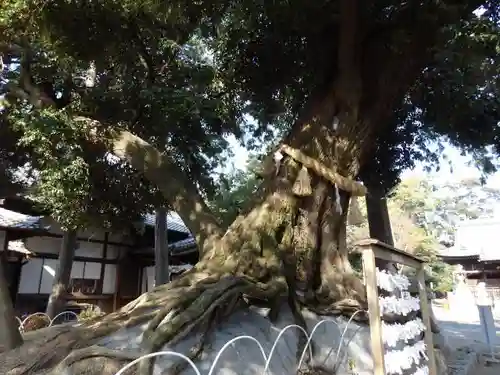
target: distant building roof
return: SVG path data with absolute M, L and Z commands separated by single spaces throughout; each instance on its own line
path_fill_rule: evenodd
M 173 231 L 190 234 L 190 232 L 180 217 L 176 212 L 169 212 L 167 216 L 167 229 Z M 155 223 L 156 215 L 154 214 L 147 214 L 144 218 L 144 225 L 155 227 Z
M 451 246 L 453 247 L 442 249 L 439 253 L 439 255 L 446 257 L 466 257 L 475 256 L 479 255 L 477 250 L 468 248 L 467 247 Z
M 43 218 L 40 216 L 31 216 L 8 210 L 0 207 L 0 227 L 10 228 L 29 229 L 37 229 L 42 228 L 41 222 L 39 221 Z
M 461 222 L 457 227 L 455 235 L 455 245 L 440 252 L 440 255 L 444 257 L 465 257 L 478 256 L 480 261 L 491 261 L 500 260 L 500 249 L 496 246 L 498 235 L 500 232 L 500 219 L 496 218 L 485 219 L 469 220 Z
M 178 255 L 184 253 L 188 253 L 197 250 L 196 240 L 191 236 L 187 238 L 186 239 L 169 244 L 168 247 L 172 254 Z

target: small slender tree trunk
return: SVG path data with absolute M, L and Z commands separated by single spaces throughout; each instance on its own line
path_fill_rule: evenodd
M 394 246 L 394 242 L 386 198 L 380 190 L 376 189 L 369 189 L 370 193 L 366 197 L 366 201 L 368 218 L 370 237 L 374 238 L 391 246 Z
M 386 198 L 382 191 L 377 188 L 369 188 L 370 193 L 366 195 L 366 203 L 370 237 L 376 239 L 389 245 L 394 247 L 394 242 Z M 396 264 L 394 264 L 377 258 L 376 263 L 379 268 L 395 271 L 397 270 Z
M 24 343 L 16 321 L 15 314 L 12 304 L 4 270 L 5 265 L 2 254 L 0 257 L 0 348 L 6 350 L 10 350 L 22 345 Z
M 76 248 L 77 236 L 77 231 L 71 230 L 64 233 L 63 240 L 58 259 L 59 260 L 54 279 L 51 294 L 47 306 L 46 312 L 49 317 L 53 319 L 57 314 L 61 312 L 65 304 L 65 297 L 69 284 L 71 271 Z
M 154 247 L 155 255 L 155 285 L 161 285 L 170 282 L 169 267 L 169 258 L 167 242 L 167 213 L 165 207 L 158 207 L 156 210 L 155 233 L 155 249 Z

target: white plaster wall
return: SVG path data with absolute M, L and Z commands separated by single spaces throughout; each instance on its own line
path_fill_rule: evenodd
M 83 274 L 84 270 L 84 262 L 76 261 L 74 261 L 72 267 L 70 278 L 84 278 Z
M 103 258 L 103 244 L 99 243 L 88 242 L 83 240 L 79 240 L 81 241 L 78 241 L 77 249 L 75 252 L 75 256 L 85 257 L 90 258 Z
M 108 244 L 106 255 L 106 259 L 116 259 L 119 257 L 121 250 L 122 252 L 124 248 L 120 246 L 112 245 L 110 245 Z
M 96 240 L 104 240 L 104 235 L 105 231 L 99 228 L 90 228 L 92 229 L 78 230 L 78 237 L 95 239 Z M 62 230 L 60 225 L 56 221 L 49 217 L 44 217 L 41 222 L 43 226 L 50 226 L 50 233 L 58 234 L 62 235 L 64 231 Z
M 62 240 L 61 238 L 47 237 L 31 237 L 26 240 L 26 248 L 32 252 L 36 254 L 58 254 L 61 246 Z
M 117 266 L 113 264 L 106 264 L 105 267 L 103 282 L 103 288 L 102 293 L 105 294 L 111 294 L 115 293 L 116 289 L 116 270 Z
M 84 274 L 83 278 L 86 279 L 100 279 L 102 264 L 98 263 L 90 262 L 86 262 L 85 265 Z
M 43 259 L 33 258 L 22 267 L 20 282 L 18 293 L 21 294 L 27 294 L 38 293 L 38 288 L 40 280 L 40 276 L 42 271 Z
M 44 259 L 43 261 L 41 281 L 39 293 L 42 294 L 51 294 L 52 286 L 57 266 L 57 260 L 53 259 Z
M 154 287 L 154 266 L 149 266 L 151 267 L 144 267 L 143 270 L 142 275 L 141 292 L 143 293 L 149 291 L 151 291 Z
M 18 294 L 50 294 L 58 262 L 56 259 L 50 259 L 32 258 L 29 262 L 24 265 L 21 272 L 20 284 Z M 99 279 L 102 265 L 100 263 L 75 261 L 72 266 L 70 278 Z M 105 269 L 103 285 L 103 294 L 111 294 L 115 292 L 116 265 L 105 265 Z M 40 282 L 40 288 L 38 288 Z
M 36 254 L 42 255 L 45 254 L 58 254 L 62 245 L 62 238 L 50 237 L 31 237 L 26 240 L 26 248 Z M 75 256 L 90 258 L 103 258 L 103 243 L 98 243 L 90 242 L 83 240 L 78 241 L 77 249 L 75 252 Z M 124 246 L 108 245 L 107 250 L 106 259 L 110 259 L 113 260 L 119 257 L 120 252 L 124 250 Z M 0 240 L 3 241 L 2 237 L 6 234 L 0 231 Z M 0 248 L 3 248 L 3 242 L 0 242 Z

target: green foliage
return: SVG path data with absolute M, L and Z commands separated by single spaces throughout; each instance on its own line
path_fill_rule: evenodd
M 102 316 L 106 314 L 99 310 L 100 309 L 93 305 L 89 305 L 91 306 L 88 306 L 84 309 L 78 314 L 78 321 L 80 321 L 91 320 Z
M 1 125 L 14 134 L 17 154 L 27 158 L 11 158 L 4 169 L 10 171 L 29 162 L 26 172 L 32 172 L 31 193 L 66 226 L 81 226 L 99 219 L 108 225 L 124 225 L 162 200 L 157 190 L 139 173 L 120 162 L 110 161 L 105 142 L 98 146 L 73 120 L 75 116 L 87 116 L 103 123 L 101 138 L 105 141 L 114 129 L 128 129 L 170 155 L 207 198 L 225 202 L 232 191 L 239 191 L 238 201 L 220 213 L 226 222 L 241 210 L 242 200 L 252 195 L 252 186 L 216 187 L 212 180 L 212 172 L 228 152 L 224 135 L 247 136 L 250 144 L 259 136 L 287 132 L 312 98 L 319 98 L 343 78 L 339 67 L 342 21 L 350 22 L 341 11 L 341 1 L 234 1 L 214 0 L 188 1 L 76 0 L 4 0 L 0 11 L 0 49 L 2 60 L 0 94 L 4 94 Z M 369 124 L 373 145 L 363 150 L 361 176 L 367 186 L 382 186 L 387 192 L 397 183 L 401 171 L 422 161 L 435 166 L 440 151 L 428 145 L 445 139 L 474 156 L 486 174 L 496 168 L 486 150 L 500 151 L 498 119 L 500 77 L 498 2 L 483 0 L 436 2 L 370 1 L 359 7 L 357 41 L 352 47 L 359 61 L 351 67 L 361 81 L 360 120 Z M 482 5 L 487 11 L 480 18 L 471 12 Z M 13 148 L 2 140 L 1 149 Z M 240 175 L 226 177 L 238 181 Z M 250 114 L 256 121 L 245 121 Z
M 481 218 L 491 217 L 493 213 L 493 207 L 500 197 L 500 191 L 483 186 L 479 180 L 471 179 L 438 183 L 432 180 L 423 178 L 412 178 L 403 181 L 392 194 L 390 201 L 390 209 L 394 236 L 397 237 L 400 232 L 406 237 L 413 236 L 412 242 L 415 253 L 425 259 L 429 264 L 428 274 L 429 281 L 433 283 L 435 291 L 444 292 L 451 290 L 453 286 L 453 268 L 441 261 L 437 253 L 445 246 L 453 245 L 456 226 L 460 221 Z M 395 219 L 394 210 L 403 210 L 411 220 L 416 229 L 403 231 L 397 229 L 402 220 Z
M 184 10 L 184 2 L 123 2 L 51 1 L 11 0 L 2 3 L 0 22 L 3 78 L 0 88 L 6 99 L 2 113 L 2 125 L 23 135 L 16 138 L 17 150 L 29 149 L 28 169 L 36 177 L 28 185 L 31 195 L 52 212 L 55 218 L 67 227 L 83 226 L 101 220 L 101 224 L 126 227 L 141 214 L 150 211 L 163 199 L 158 192 L 142 175 L 125 164 L 110 158 L 105 140 L 114 129 L 124 128 L 132 131 L 164 152 L 170 153 L 188 176 L 209 196 L 213 194 L 211 172 L 215 166 L 224 161 L 220 156 L 227 149 L 223 134 L 240 134 L 235 121 L 241 116 L 234 95 L 223 87 L 198 32 L 200 23 L 209 26 L 220 10 L 218 2 L 194 3 Z M 104 125 L 98 135 L 104 142 L 99 144 L 89 137 L 89 130 L 74 121 L 74 116 L 87 116 L 99 121 Z M 36 106 L 29 97 L 29 84 L 41 87 L 42 106 Z M 29 67 L 31 81 L 27 85 L 23 77 L 23 66 Z M 9 170 L 22 166 L 22 160 L 8 166 Z
M 258 160 L 253 158 L 245 169 L 234 169 L 229 173 L 221 178 L 218 183 L 217 192 L 210 202 L 210 206 L 214 213 L 219 219 L 223 226 L 228 227 L 244 209 L 248 206 L 250 198 L 255 195 L 260 184 L 260 179 L 256 173 L 256 169 L 258 165 Z
M 424 229 L 426 233 L 437 239 L 442 246 L 449 246 L 453 244 L 454 240 L 455 227 L 460 221 L 492 217 L 494 213 L 494 208 L 500 197 L 500 191 L 482 185 L 480 180 L 474 179 L 468 179 L 438 183 L 431 180 L 412 178 L 404 181 L 400 184 L 392 196 L 395 205 L 401 207 L 410 214 L 415 223 Z

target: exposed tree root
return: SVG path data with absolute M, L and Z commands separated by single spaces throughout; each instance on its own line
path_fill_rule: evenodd
M 76 350 L 72 352 L 61 361 L 50 373 L 52 375 L 58 375 L 62 374 L 75 363 L 83 360 L 98 357 L 102 357 L 111 358 L 115 360 L 122 361 L 132 361 L 140 357 L 142 354 L 138 352 L 136 353 L 127 352 L 105 348 L 106 347 L 95 346 L 92 346 Z
M 167 307 L 152 321 L 144 335 L 142 346 L 148 353 L 156 351 L 166 345 L 171 346 L 183 339 L 195 330 L 206 326 L 205 331 L 209 331 L 211 326 L 215 324 L 214 317 L 218 314 L 225 316 L 229 315 L 240 299 L 247 293 L 259 295 L 264 298 L 273 298 L 284 290 L 284 285 L 277 280 L 267 284 L 258 284 L 244 277 L 227 276 L 216 283 L 204 284 L 196 289 L 197 293 L 190 294 L 180 301 Z M 151 375 L 154 363 L 154 358 L 149 358 L 142 361 L 139 366 L 139 375 Z M 168 313 L 175 310 L 175 312 L 165 324 L 158 324 Z M 195 353 L 204 349 L 194 350 Z

